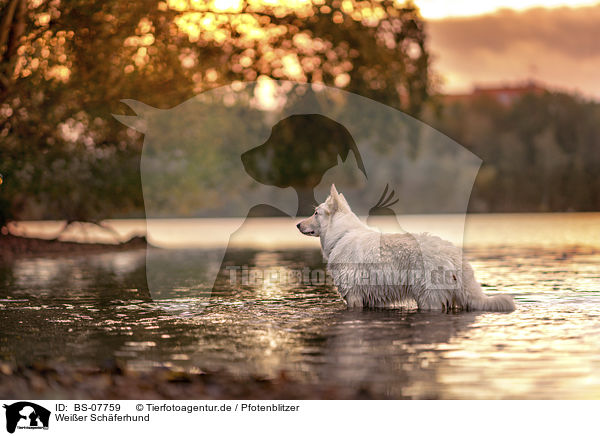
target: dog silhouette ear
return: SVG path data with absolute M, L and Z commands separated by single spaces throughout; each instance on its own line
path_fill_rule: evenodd
M 125 115 L 112 114 L 113 117 L 128 127 L 142 133 L 146 133 L 148 128 L 148 121 L 154 112 L 155 113 L 161 112 L 161 110 L 132 99 L 124 99 L 120 101 L 130 107 L 137 115 L 133 116 Z

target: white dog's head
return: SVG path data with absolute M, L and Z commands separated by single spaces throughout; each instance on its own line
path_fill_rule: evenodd
M 329 196 L 324 203 L 322 203 L 316 207 L 313 215 L 297 224 L 297 227 L 303 234 L 317 237 L 324 236 L 333 218 L 337 214 L 345 214 L 352 213 L 351 209 L 343 195 L 337 192 L 335 185 L 332 184 Z

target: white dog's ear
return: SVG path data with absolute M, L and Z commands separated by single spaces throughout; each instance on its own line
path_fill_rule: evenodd
M 339 197 L 339 195 L 336 189 L 334 184 L 332 184 L 331 187 L 330 191 L 330 195 L 327 200 L 327 203 L 330 209 L 330 212 L 333 213 L 338 209 Z
M 349 212 L 351 211 L 351 209 L 348 203 L 343 194 L 339 193 L 338 196 L 338 208 L 340 211 Z
M 330 194 L 327 198 L 325 202 L 328 208 L 329 213 L 332 214 L 337 210 L 338 196 L 337 190 L 336 189 L 333 183 L 330 190 Z
M 330 194 L 332 198 L 337 200 L 338 194 L 338 192 L 334 184 L 331 185 Z
M 334 184 L 332 184 L 330 192 L 330 206 L 332 212 L 337 211 L 350 212 L 350 207 L 342 194 L 338 193 L 338 192 Z

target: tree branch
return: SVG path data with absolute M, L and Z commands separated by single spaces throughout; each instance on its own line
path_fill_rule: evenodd
M 11 0 L 7 7 L 5 12 L 0 23 L 0 55 L 4 55 L 5 46 L 7 46 L 10 30 L 12 26 L 13 18 L 17 5 L 21 0 Z M 5 48 L 8 49 L 8 47 Z M 2 57 L 5 58 L 5 56 Z

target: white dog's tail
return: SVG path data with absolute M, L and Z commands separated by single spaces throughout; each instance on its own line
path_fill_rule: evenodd
M 511 296 L 502 294 L 491 296 L 486 295 L 482 293 L 481 295 L 469 302 L 469 310 L 482 311 L 507 312 L 515 311 L 515 303 Z

